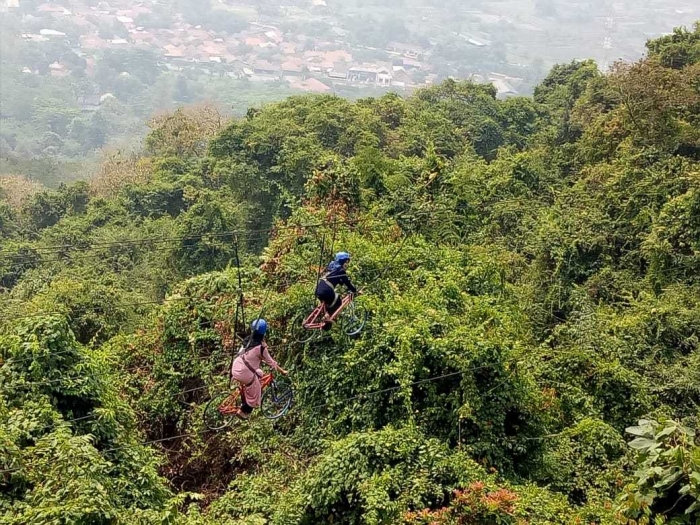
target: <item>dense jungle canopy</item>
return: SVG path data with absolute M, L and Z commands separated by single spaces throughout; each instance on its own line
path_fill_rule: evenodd
M 210 109 L 183 109 L 155 120 L 142 155 L 109 157 L 97 178 L 46 191 L 7 178 L 0 187 L 0 523 L 5 524 L 462 524 L 700 524 L 700 25 L 648 43 L 647 58 L 601 73 L 590 60 L 556 66 L 531 97 L 497 101 L 493 87 L 451 80 L 404 99 L 391 94 L 352 102 L 330 96 L 302 96 L 250 110 L 246 117 L 224 122 Z M 273 422 L 257 417 L 216 434 L 203 427 L 202 412 L 209 397 L 224 388 L 236 336 L 235 310 L 242 290 L 248 320 L 264 308 L 272 353 L 289 370 L 297 401 L 287 416 Z M 352 340 L 333 330 L 318 342 L 301 346 L 291 336 L 294 318 L 309 308 L 322 250 L 353 253 L 349 274 L 366 293 L 358 299 L 372 312 L 367 331 Z

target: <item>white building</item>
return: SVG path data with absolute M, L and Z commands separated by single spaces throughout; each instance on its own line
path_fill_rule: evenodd
M 50 37 L 65 37 L 66 33 L 60 31 L 49 29 L 41 29 L 39 33 L 40 33 L 41 36 Z

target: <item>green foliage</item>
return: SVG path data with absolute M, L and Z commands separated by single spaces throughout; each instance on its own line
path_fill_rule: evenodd
M 700 24 L 696 23 L 692 32 L 684 28 L 675 28 L 672 34 L 653 40 L 647 41 L 647 48 L 651 57 L 658 57 L 660 61 L 665 67 L 669 67 L 677 69 L 700 62 Z
M 696 523 L 700 517 L 700 448 L 695 442 L 695 432 L 671 420 L 660 421 L 648 420 L 640 420 L 638 426 L 626 428 L 626 432 L 636 437 L 628 444 L 636 452 L 636 463 L 637 469 L 634 474 L 634 480 L 619 497 L 620 509 L 626 516 L 640 523 L 649 523 L 652 518 L 655 523 L 686 524 Z
M 29 523 L 47 524 L 60 523 L 107 523 L 113 521 L 127 508 L 158 508 L 165 502 L 168 492 L 156 472 L 156 464 L 141 445 L 134 443 L 133 413 L 109 385 L 113 379 L 102 356 L 92 356 L 76 341 L 65 320 L 57 317 L 36 317 L 29 323 L 20 324 L 14 335 L 0 338 L 3 354 L 7 360 L 1 370 L 0 420 L 3 454 L 0 463 L 3 472 L 0 481 L 0 507 L 3 511 L 2 523 L 14 524 Z M 130 450 L 119 448 L 125 444 Z
M 0 385 L 0 469 L 0 505 L 10 523 L 71 521 L 197 524 L 462 523 L 692 523 L 697 519 L 697 446 L 691 429 L 698 426 L 700 305 L 697 69 L 694 33 L 680 31 L 649 45 L 650 57 L 602 75 L 591 61 L 556 66 L 531 99 L 497 100 L 492 87 L 451 80 L 405 99 L 392 95 L 352 102 L 331 96 L 296 97 L 252 111 L 224 125 L 214 110 L 181 111 L 155 119 L 142 157 L 104 166 L 105 179 L 11 201 L 0 209 L 4 257 L 0 262 L 2 319 Z M 291 372 L 296 406 L 274 423 L 258 416 L 228 432 L 209 434 L 200 419 L 208 398 L 226 389 L 231 356 L 249 321 L 261 312 L 269 322 L 271 352 Z M 296 344 L 293 335 L 313 303 L 313 290 L 320 267 L 340 248 L 353 254 L 349 274 L 365 293 L 355 300 L 370 313 L 362 336 L 347 338 L 337 326 L 310 345 Z M 82 116 L 43 114 L 53 128 L 44 145 L 54 148 L 88 132 Z M 644 418 L 630 451 L 624 445 L 623 429 Z M 148 70 L 130 76 L 135 83 L 147 80 Z M 162 445 L 167 453 L 159 460 L 153 451 Z
M 55 225 L 63 215 L 76 215 L 84 212 L 89 200 L 88 185 L 84 182 L 79 182 L 69 186 L 61 185 L 56 193 L 44 192 L 34 195 L 29 201 L 24 204 L 22 211 L 23 216 L 28 222 L 27 226 L 29 230 L 39 230 Z
M 443 500 L 451 488 L 470 481 L 483 474 L 479 466 L 462 454 L 452 454 L 437 440 L 425 438 L 413 428 L 394 429 L 389 427 L 379 432 L 353 435 L 335 443 L 329 449 L 288 492 L 283 501 L 280 510 L 273 515 L 272 523 L 309 523 L 326 522 L 378 524 L 395 522 L 406 508 L 414 508 L 434 504 Z
M 543 463 L 552 470 L 542 474 L 553 489 L 568 495 L 570 501 L 578 506 L 586 500 L 596 500 L 605 501 L 614 495 L 624 479 L 623 460 L 625 450 L 624 441 L 616 430 L 602 421 L 588 418 L 583 420 L 568 428 L 558 435 L 550 438 Z

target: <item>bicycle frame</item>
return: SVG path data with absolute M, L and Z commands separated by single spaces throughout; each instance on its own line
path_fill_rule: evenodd
M 304 321 L 301 326 L 308 330 L 319 329 L 323 328 L 327 321 L 322 320 L 326 311 L 326 307 L 325 303 L 321 302 Z M 339 307 L 328 320 L 332 323 L 353 299 L 353 294 L 346 294 L 342 299 Z
M 234 389 L 231 393 L 221 404 L 218 409 L 223 415 L 229 415 L 239 409 L 235 404 L 237 398 L 245 399 L 245 386 L 240 383 L 239 387 Z M 274 375 L 271 373 L 263 375 L 260 379 L 261 387 L 261 393 L 274 381 Z

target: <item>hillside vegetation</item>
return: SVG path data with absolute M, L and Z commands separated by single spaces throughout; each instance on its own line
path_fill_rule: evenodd
M 351 102 L 330 96 L 292 97 L 224 124 L 206 110 L 177 112 L 156 122 L 141 156 L 108 158 L 98 179 L 17 197 L 21 182 L 3 185 L 0 196 L 0 523 L 7 524 L 395 524 L 697 524 L 700 517 L 700 25 L 648 43 L 648 57 L 603 74 L 589 61 L 556 66 L 530 97 L 497 101 L 492 86 L 449 81 L 404 99 L 394 95 Z M 271 325 L 272 352 L 290 372 L 297 402 L 290 413 L 273 423 L 260 417 L 217 434 L 206 430 L 201 415 L 209 397 L 225 388 L 236 335 L 246 332 L 235 313 L 242 290 L 248 321 L 262 310 Z M 310 308 L 318 265 L 340 248 L 354 254 L 349 272 L 365 293 L 358 300 L 372 312 L 368 328 L 359 338 L 345 338 L 335 329 L 317 343 L 294 343 L 295 320 Z

